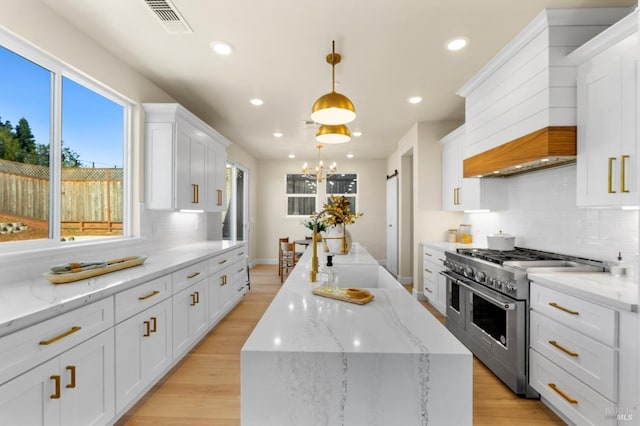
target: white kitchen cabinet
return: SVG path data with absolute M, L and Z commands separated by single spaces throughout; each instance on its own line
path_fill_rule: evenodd
M 225 138 L 178 104 L 142 104 L 146 114 L 145 133 L 145 188 L 147 208 L 161 210 L 188 210 L 221 211 L 224 203 L 225 189 L 226 146 L 230 144 Z
M 572 424 L 616 424 L 616 406 L 625 409 L 635 404 L 636 394 L 634 378 L 636 373 L 637 349 L 634 343 L 628 344 L 626 336 L 636 335 L 637 322 L 636 314 L 620 311 L 540 284 L 534 280 L 530 288 L 531 311 L 530 316 L 530 385 L 539 392 L 545 403 L 550 405 Z M 631 375 L 631 381 L 625 377 Z
M 206 200 L 207 204 L 206 211 L 221 211 L 225 209 L 226 193 L 226 158 L 225 145 L 220 143 L 213 143 L 208 145 L 207 150 L 207 193 Z
M 640 97 L 640 44 L 638 40 L 637 11 L 605 31 L 572 53 L 569 57 L 578 64 L 577 77 L 577 115 L 578 119 L 577 174 L 577 205 L 582 206 L 619 206 L 640 204 L 639 174 L 640 162 L 638 152 L 640 143 L 638 121 Z
M 48 425 L 80 426 L 108 424 L 115 416 L 114 386 L 114 339 L 113 328 L 102 333 L 72 348 L 50 360 L 0 386 L 0 425 Z
M 442 210 L 454 211 L 475 210 L 496 210 L 505 209 L 507 205 L 507 196 L 505 183 L 503 178 L 463 178 L 463 160 L 462 149 L 464 144 L 465 134 L 464 126 L 462 126 L 441 139 L 442 149 Z
M 116 406 L 118 412 L 124 410 L 167 370 L 172 363 L 172 299 L 165 299 L 117 325 L 115 330 L 116 354 Z
M 446 316 L 446 278 L 439 273 L 444 269 L 443 263 L 445 259 L 444 250 L 423 244 L 423 290 L 424 296 L 428 299 L 429 303 L 437 309 L 441 314 Z
M 208 328 L 207 301 L 207 281 L 203 275 L 201 280 L 186 288 L 173 296 L 173 355 L 174 359 L 179 358 L 193 346 L 205 332 Z

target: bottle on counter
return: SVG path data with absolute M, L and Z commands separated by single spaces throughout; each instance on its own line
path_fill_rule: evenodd
M 617 262 L 615 262 L 610 266 L 610 270 L 611 274 L 615 277 L 625 277 L 626 275 L 626 266 L 621 256 L 621 252 L 619 252 L 617 258 Z
M 338 288 L 337 280 L 337 276 L 334 268 L 333 261 L 333 255 L 327 255 L 327 261 L 326 265 L 322 267 L 321 274 L 322 272 L 323 285 L 327 287 L 327 291 L 328 290 L 332 292 L 336 292 Z

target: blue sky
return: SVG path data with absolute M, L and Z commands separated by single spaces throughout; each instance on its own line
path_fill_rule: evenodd
M 63 111 L 62 136 L 64 145 L 79 154 L 83 166 L 90 168 L 94 162 L 96 167 L 123 167 L 122 141 L 123 127 L 123 107 L 68 79 L 63 79 Z M 43 68 L 5 49 L 0 46 L 0 117 L 3 122 L 9 120 L 14 127 L 23 116 L 28 122 L 38 144 L 49 144 L 50 114 L 50 72 Z

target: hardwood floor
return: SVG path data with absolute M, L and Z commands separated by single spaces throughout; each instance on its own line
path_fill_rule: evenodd
M 240 304 L 224 319 L 175 367 L 139 402 L 115 424 L 119 426 L 154 425 L 188 426 L 209 425 L 223 426 L 240 424 L 240 350 L 246 340 L 281 286 L 276 266 L 260 265 L 250 270 L 251 289 Z M 562 421 L 539 401 L 518 398 L 474 357 L 473 372 L 473 411 L 474 425 L 563 425 Z M 422 302 L 425 307 L 442 321 L 443 317 L 426 302 Z

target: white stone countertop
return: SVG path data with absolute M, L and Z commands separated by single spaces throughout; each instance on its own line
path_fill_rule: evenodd
M 559 272 L 557 273 L 533 273 L 527 274 L 530 280 L 544 286 L 611 307 L 620 310 L 638 312 L 638 283 L 633 280 L 625 278 L 618 278 L 606 272 Z
M 168 274 L 217 254 L 222 253 L 244 243 L 234 243 L 227 241 L 206 241 L 177 247 L 149 249 L 146 245 L 143 253 L 135 252 L 135 248 L 131 248 L 132 253 L 122 253 L 122 256 L 138 255 L 147 257 L 146 262 L 142 265 L 66 284 L 52 284 L 43 277 L 3 282 L 0 286 L 0 336 L 4 335 L 78 307 L 104 298 L 158 277 Z M 73 262 L 79 259 L 68 259 Z
M 312 295 L 313 286 L 309 279 L 310 262 L 312 255 L 311 246 L 306 251 L 296 267 L 292 272 L 243 347 L 242 351 L 328 351 L 372 353 L 432 353 L 469 354 L 468 350 L 399 283 L 396 288 L 368 288 L 374 296 L 374 300 L 366 305 L 358 305 Z M 347 264 L 378 265 L 374 258 L 355 242 L 350 255 L 334 255 L 334 264 L 338 266 Z M 319 265 L 326 264 L 326 254 L 319 250 Z
M 446 241 L 422 241 L 421 243 L 423 246 L 432 247 L 432 248 L 447 251 L 454 251 L 459 248 L 486 248 L 486 245 L 483 245 L 475 243 L 466 244 L 462 243 L 454 243 Z

